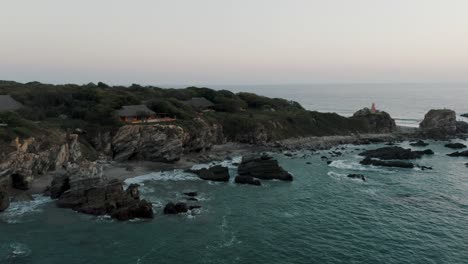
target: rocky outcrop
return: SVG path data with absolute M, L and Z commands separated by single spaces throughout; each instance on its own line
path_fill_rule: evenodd
M 117 161 L 138 160 L 158 161 L 167 162 L 171 162 L 179 160 L 183 152 L 184 131 L 181 127 L 173 125 L 127 125 L 120 128 L 112 140 L 112 147 L 114 155 L 114 159 Z
M 364 181 L 366 181 L 366 179 L 364 175 L 360 174 L 350 174 L 346 176 L 349 178 L 356 179 L 358 179 Z
M 82 213 L 96 215 L 103 215 L 107 214 L 116 219 L 121 220 L 127 220 L 135 218 L 153 218 L 153 212 L 151 203 L 140 199 L 137 185 L 130 185 L 125 191 L 122 182 L 116 180 L 108 181 L 102 174 L 102 170 L 95 162 L 85 162 L 81 164 L 69 164 L 65 172 L 59 172 L 55 174 L 50 190 L 52 198 L 58 198 L 57 205 L 62 208 L 69 208 Z
M 10 204 L 10 199 L 8 195 L 5 191 L 0 190 L 0 212 L 2 212 L 8 208 Z
M 235 181 L 235 183 L 240 184 L 246 184 L 260 186 L 261 184 L 262 183 L 258 180 L 250 176 L 236 176 Z
M 197 152 L 206 150 L 210 149 L 213 145 L 225 143 L 225 137 L 224 139 L 223 129 L 221 125 L 216 123 L 211 124 L 201 118 L 197 118 L 193 120 L 193 129 L 188 128 L 184 128 L 183 139 L 182 139 L 184 150 L 184 152 Z
M 429 145 L 429 144 L 421 140 L 419 140 L 417 141 L 409 144 L 412 146 L 419 147 L 425 147 Z
M 445 147 L 453 149 L 462 149 L 467 147 L 467 146 L 461 143 L 447 143 L 449 144 L 445 144 Z
M 416 159 L 420 158 L 424 155 L 431 155 L 435 153 L 429 149 L 422 151 L 413 151 L 410 149 L 406 149 L 399 147 L 394 146 L 392 147 L 385 147 L 373 150 L 369 150 L 359 153 L 360 156 L 364 156 L 367 158 L 377 158 L 383 160 L 397 160 Z
M 377 111 L 373 112 L 370 108 L 365 108 L 355 112 L 352 118 L 356 120 L 361 120 L 364 124 L 368 132 L 373 133 L 390 133 L 396 131 L 397 127 L 395 122 L 387 112 L 381 111 Z
M 213 181 L 228 182 L 230 178 L 229 171 L 227 167 L 224 167 L 220 165 L 219 165 L 208 168 L 203 168 L 199 170 L 187 170 L 187 172 L 193 173 L 197 175 L 200 179 Z
M 360 162 L 360 164 L 365 165 L 379 166 L 390 167 L 409 168 L 413 168 L 416 166 L 415 165 L 409 162 L 403 161 L 389 161 L 377 160 L 366 157 L 365 159 Z
M 59 168 L 68 162 L 78 162 L 84 159 L 82 152 L 81 145 L 78 139 L 78 135 L 72 134 L 67 136 L 56 136 L 55 142 L 52 138 L 29 138 L 24 140 L 16 139 L 11 143 L 15 150 L 7 154 L 0 164 L 0 178 L 9 178 L 13 188 L 24 190 L 29 189 L 31 183 L 34 178 L 47 172 Z
M 186 203 L 178 202 L 180 203 L 173 203 L 171 202 L 165 205 L 163 212 L 165 214 L 175 214 L 184 213 L 188 212 L 189 208 Z
M 423 121 L 419 125 L 421 132 L 425 135 L 432 138 L 444 138 L 448 136 L 455 135 L 457 132 L 457 126 L 456 115 L 455 111 L 447 109 L 442 109 L 436 110 L 432 109 L 425 116 Z
M 456 152 L 448 154 L 447 155 L 447 156 L 454 157 L 468 157 L 468 150 L 466 151 L 460 152 Z
M 276 179 L 286 181 L 292 181 L 293 179 L 292 175 L 280 167 L 277 160 L 272 159 L 272 157 L 263 155 L 263 156 L 252 155 L 250 156 L 244 156 L 241 163 L 238 168 L 238 172 L 239 176 L 248 176 L 260 179 L 267 180 L 271 180 Z

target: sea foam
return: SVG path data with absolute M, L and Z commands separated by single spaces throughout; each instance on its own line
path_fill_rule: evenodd
M 2 219 L 8 223 L 16 223 L 21 222 L 22 217 L 30 214 L 35 213 L 42 212 L 42 207 L 53 200 L 49 197 L 41 195 L 33 195 L 33 200 L 31 201 L 12 202 L 7 210 L 0 214 L 0 219 Z

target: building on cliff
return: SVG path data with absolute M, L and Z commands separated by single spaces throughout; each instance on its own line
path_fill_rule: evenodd
M 198 109 L 202 110 L 211 108 L 215 105 L 212 102 L 204 97 L 194 97 L 189 100 L 185 101 L 184 102 L 184 103 Z
M 171 118 L 165 113 L 156 113 L 150 109 L 145 105 L 129 105 L 127 106 L 123 106 L 121 110 L 117 110 L 117 115 L 121 121 L 128 123 L 135 123 L 133 124 L 142 123 L 164 122 L 168 122 L 176 120 L 175 118 Z

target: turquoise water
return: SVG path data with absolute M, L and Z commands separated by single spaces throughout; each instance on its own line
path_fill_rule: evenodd
M 180 172 L 156 173 L 131 180 L 135 182 L 144 181 L 141 190 L 146 198 L 155 203 L 156 217 L 151 221 L 118 222 L 102 217 L 87 216 L 64 209 L 57 209 L 50 200 L 40 199 L 33 203 L 14 204 L 7 212 L 0 215 L 0 263 L 76 264 L 83 263 L 339 263 L 468 263 L 468 169 L 464 164 L 468 159 L 445 157 L 450 150 L 435 142 L 429 142 L 436 155 L 415 161 L 420 165 L 433 166 L 433 171 L 422 171 L 415 169 L 385 169 L 361 166 L 355 149 L 363 146 L 347 146 L 343 157 L 335 158 L 329 167 L 320 158 L 326 151 L 312 155 L 300 152 L 295 159 L 276 154 L 282 166 L 295 175 L 294 182 L 263 181 L 262 187 L 206 182 Z M 167 216 L 161 214 L 163 204 L 169 201 L 183 200 L 183 191 L 198 191 L 203 209 L 190 215 Z M 363 173 L 367 178 L 367 182 L 346 178 L 347 173 Z M 231 165 L 231 172 L 235 174 L 235 168 Z M 373 148 L 378 145 L 364 147 Z

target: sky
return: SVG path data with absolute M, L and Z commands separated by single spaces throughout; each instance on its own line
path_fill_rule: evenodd
M 111 84 L 179 85 L 260 84 L 395 82 L 468 82 L 468 1 L 462 0 L 167 0 L 40 0 L 0 0 L 0 79 L 24 82 L 35 80 L 50 83 L 83 83 L 102 81 Z

